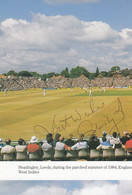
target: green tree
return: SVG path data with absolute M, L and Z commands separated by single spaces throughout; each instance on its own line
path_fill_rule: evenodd
M 122 70 L 122 75 L 125 76 L 129 76 L 130 72 L 130 70 L 128 70 L 128 68 Z
M 36 72 L 31 72 L 32 76 L 35 77 L 41 77 L 41 75 Z
M 42 80 L 46 81 L 46 77 L 47 79 L 46 75 L 48 74 L 42 74 L 41 77 Z
M 107 77 L 112 77 L 113 75 L 111 71 L 109 71 L 107 75 Z
M 42 80 L 46 81 L 47 78 L 50 78 L 54 76 L 55 76 L 59 75 L 54 72 L 49 72 L 51 73 L 42 74 L 41 77 Z
M 81 76 L 82 75 L 87 76 L 85 77 L 89 78 L 89 74 L 88 70 L 83 67 L 77 66 L 76 68 L 72 68 L 70 72 L 70 77 L 72 78 L 76 78 Z
M 119 66 L 114 66 L 111 68 L 111 72 L 115 73 L 113 72 L 119 72 L 121 70 Z
M 91 80 L 95 78 L 95 73 L 89 73 L 89 79 Z
M 128 70 L 130 71 L 129 75 L 132 76 L 132 69 Z
M 105 71 L 101 71 L 100 73 L 103 77 L 107 77 L 107 74 L 109 74 Z
M 18 73 L 13 70 L 11 70 L 5 75 L 10 76 L 8 75 L 18 76 Z
M 55 72 L 51 72 L 46 74 L 48 75 L 45 77 L 50 78 L 57 75 L 56 74 Z
M 20 71 L 18 74 L 18 76 L 28 77 L 32 77 L 33 76 L 31 72 L 25 71 Z
M 65 70 L 62 70 L 60 74 L 66 78 L 69 78 L 69 71 L 67 67 L 66 66 Z
M 96 78 L 99 74 L 99 70 L 97 66 L 95 76 Z

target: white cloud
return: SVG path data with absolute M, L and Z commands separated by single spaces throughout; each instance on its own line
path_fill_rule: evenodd
M 120 31 L 120 36 L 125 40 L 132 40 L 132 29 L 129 29 L 125 28 L 127 29 L 122 29 L 121 33 Z
M 123 194 L 127 195 L 130 195 L 132 192 L 132 184 L 131 186 L 132 182 L 132 181 L 120 181 L 119 186 L 118 184 L 117 191 L 118 191 L 120 195 L 125 195 Z
M 118 35 L 118 33 L 116 31 L 112 30 L 108 24 L 101 22 L 93 21 L 95 22 L 83 22 L 82 20 L 81 25 L 81 31 L 77 39 L 78 40 L 85 42 L 88 41 L 86 42 L 91 42 L 106 41 L 111 39 L 115 39 Z M 80 35 L 81 33 L 81 37 Z
M 63 16 L 59 15 L 55 16 L 47 16 L 40 14 L 35 14 L 31 22 L 24 20 L 17 20 L 10 18 L 5 20 L 0 23 L 0 66 L 1 72 L 6 72 L 13 69 L 17 72 L 23 70 L 36 71 L 42 73 L 53 71 L 58 72 L 62 70 L 66 67 L 70 69 L 79 65 L 84 67 L 91 71 L 95 71 L 97 66 L 101 69 L 109 70 L 111 66 L 118 65 L 123 68 L 130 67 L 131 65 L 132 32 L 132 29 L 123 29 L 120 33 L 110 27 L 109 24 L 99 21 L 91 21 L 93 22 L 79 20 L 79 19 L 71 15 Z
M 86 194 L 93 195 L 107 195 L 105 194 L 110 195 L 125 195 L 123 194 L 127 195 L 131 195 L 132 187 L 131 183 L 132 181 L 121 181 L 117 182 L 101 181 L 95 181 L 89 182 L 85 181 L 83 184 L 83 187 L 81 189 L 77 189 L 72 192 L 72 195 L 88 195 Z
M 58 195 L 60 194 L 67 195 L 69 194 L 66 189 L 60 187 L 50 186 L 52 187 L 38 186 L 34 186 L 36 187 L 32 187 L 28 189 L 24 192 L 19 194 L 20 195 L 35 195 L 37 194 L 41 195 L 45 195 L 43 194 L 48 195 L 48 194 L 51 195 Z

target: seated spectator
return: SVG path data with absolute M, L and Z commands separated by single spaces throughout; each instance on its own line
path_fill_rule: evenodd
M 64 138 L 65 137 L 61 136 L 59 138 L 59 142 L 56 143 L 55 149 L 58 150 L 65 150 L 63 149 L 71 150 L 70 146 L 69 148 L 64 142 L 63 144 Z
M 120 141 L 121 141 L 124 146 L 129 139 L 130 141 L 130 139 L 129 135 L 127 131 L 125 131 L 124 130 L 123 135 L 120 139 Z
M 115 132 L 113 132 L 113 136 L 111 137 L 110 142 L 113 146 L 113 148 L 121 148 L 121 144 L 122 144 L 120 140 L 117 136 L 117 133 Z
M 106 138 L 106 139 L 109 143 L 110 137 L 109 139 L 109 135 L 107 135 L 106 131 L 103 131 L 102 134 L 102 138 L 99 139 L 100 143 L 102 143 L 104 141 L 101 139 L 105 138 Z
M 0 150 L 3 146 L 4 148 L 4 143 L 2 138 L 0 138 Z
M 89 148 L 88 147 L 87 141 L 83 140 L 84 136 L 85 135 L 81 134 L 80 135 L 79 139 L 77 143 L 70 148 L 73 150 L 85 149 Z
M 1 154 L 6 154 L 7 152 L 7 154 L 11 153 L 15 153 L 15 148 L 14 147 L 9 144 L 11 144 L 11 140 L 8 138 L 5 140 L 6 146 L 2 147 L 1 152 Z
M 102 138 L 105 137 L 106 137 L 107 133 L 106 135 L 106 131 L 104 131 L 102 132 L 102 136 L 103 137 L 99 138 L 100 143 L 102 143 L 103 142 Z
M 18 141 L 18 144 L 15 148 L 17 153 L 18 152 L 25 152 L 27 149 L 27 145 L 26 147 L 25 139 L 24 141 L 21 137 Z
M 91 150 L 92 149 L 96 149 L 100 144 L 99 138 L 98 140 L 95 134 L 92 134 L 90 138 L 89 142 L 88 146 L 89 144 L 89 149 Z
M 46 140 L 44 140 L 43 145 L 41 147 L 43 151 L 46 151 L 54 149 L 53 148 L 53 141 L 52 134 L 49 133 L 48 135 L 47 133 Z
M 55 137 L 53 141 L 53 146 L 55 147 L 57 142 L 59 142 L 59 137 L 62 135 L 58 133 L 55 135 Z
M 76 141 L 79 142 L 81 141 L 79 140 L 83 138 L 83 141 L 86 141 L 88 144 L 88 141 L 86 140 L 84 140 L 84 134 L 80 134 L 79 139 Z
M 110 143 L 111 136 L 112 135 L 108 134 L 106 136 L 107 141 Z
M 68 138 L 65 142 L 66 145 L 70 147 L 74 145 L 76 143 L 72 140 L 73 134 L 69 134 L 69 140 Z
M 132 133 L 130 133 L 130 140 L 127 141 L 125 145 L 125 149 L 130 153 L 132 154 Z
M 38 144 L 37 145 L 38 139 L 36 136 L 32 136 L 31 141 L 30 139 L 30 143 L 27 147 L 29 153 L 32 153 L 37 152 L 41 157 L 42 153 L 42 150 Z
M 100 143 L 100 145 L 96 148 L 99 149 L 103 149 L 101 150 L 105 149 L 109 149 L 113 147 L 112 146 L 107 140 L 106 137 L 103 137 L 102 140 L 104 142 Z
M 48 133 L 47 136 L 52 138 L 52 142 L 53 140 L 53 138 L 51 133 Z

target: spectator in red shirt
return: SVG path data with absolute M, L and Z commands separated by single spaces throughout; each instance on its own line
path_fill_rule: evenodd
M 125 149 L 130 153 L 132 154 L 132 133 L 130 133 L 129 136 L 130 136 L 130 140 L 127 141 L 125 145 Z
M 29 153 L 39 152 L 37 153 L 41 156 L 42 155 L 42 151 L 41 147 L 37 144 L 38 140 L 39 139 L 35 136 L 32 136 L 31 141 L 30 139 L 30 143 L 27 147 Z

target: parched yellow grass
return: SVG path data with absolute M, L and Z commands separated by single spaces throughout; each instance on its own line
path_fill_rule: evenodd
M 13 140 L 17 140 L 21 137 L 27 140 L 32 136 L 35 135 L 40 139 L 44 139 L 47 132 L 55 134 L 58 132 L 67 137 L 69 133 L 73 133 L 74 137 L 78 137 L 78 133 L 83 133 L 87 136 L 94 132 L 99 136 L 101 136 L 104 129 L 109 133 L 116 131 L 121 133 L 126 130 L 131 132 L 132 126 L 132 100 L 131 96 L 99 96 L 90 98 L 89 96 L 76 96 L 79 94 L 84 93 L 84 90 L 78 88 L 76 89 L 69 89 L 47 90 L 45 98 L 43 95 L 43 90 L 39 89 L 34 89 L 23 91 L 11 92 L 7 92 L 7 96 L 4 96 L 3 92 L 0 92 L 0 137 L 5 138 L 9 137 Z

